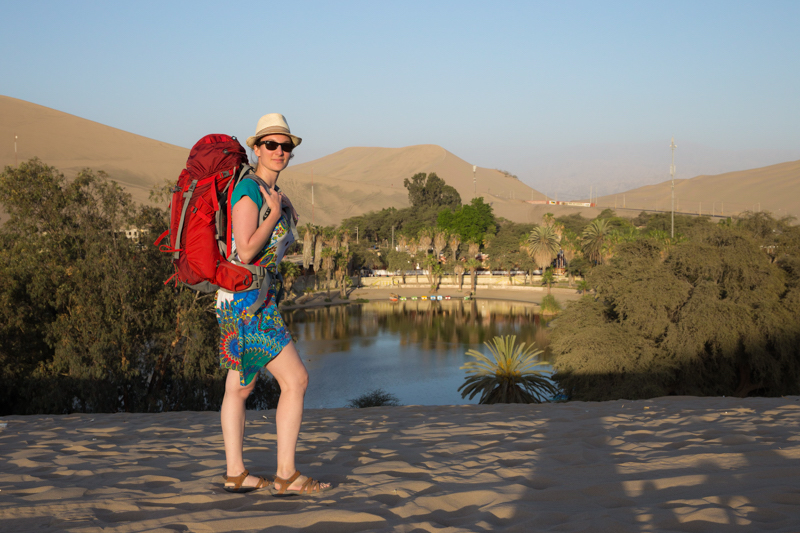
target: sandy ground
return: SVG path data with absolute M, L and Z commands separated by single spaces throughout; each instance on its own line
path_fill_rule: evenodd
M 332 482 L 336 487 L 319 498 L 276 499 L 264 491 L 239 496 L 221 491 L 224 458 L 217 412 L 3 417 L 0 427 L 0 530 L 7 531 L 133 532 L 138 531 L 310 531 L 314 532 L 397 531 L 724 532 L 757 531 L 795 532 L 800 530 L 800 403 L 798 398 L 710 398 L 674 397 L 651 400 L 533 405 L 406 407 L 307 411 L 298 452 L 298 468 L 305 473 Z M 275 440 L 274 411 L 249 412 L 244 455 L 251 471 L 264 476 L 275 471 Z

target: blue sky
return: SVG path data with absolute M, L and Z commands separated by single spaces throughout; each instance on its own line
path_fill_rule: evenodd
M 308 161 L 350 146 L 400 146 L 435 143 L 476 165 L 509 170 L 527 181 L 550 153 L 580 153 L 580 146 L 665 143 L 663 162 L 669 159 L 669 139 L 719 150 L 777 150 L 781 156 L 800 152 L 800 2 L 499 2 L 494 8 L 485 2 L 207 2 L 5 1 L 0 21 L 0 93 L 187 148 L 206 132 L 226 132 L 244 138 L 252 133 L 259 115 L 281 111 L 304 143 L 296 161 Z

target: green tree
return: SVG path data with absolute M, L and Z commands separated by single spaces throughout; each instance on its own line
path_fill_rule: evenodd
M 553 330 L 551 348 L 557 357 L 555 378 L 571 398 L 587 400 L 630 399 L 676 394 L 689 395 L 783 395 L 800 393 L 800 327 L 794 318 L 800 313 L 800 297 L 795 284 L 796 275 L 770 259 L 760 236 L 743 228 L 709 224 L 702 230 L 695 228 L 694 237 L 672 247 L 666 258 L 660 245 L 650 238 L 622 244 L 617 255 L 609 263 L 592 269 L 588 280 L 597 292 L 598 299 L 584 298 L 566 308 Z M 784 249 L 788 261 L 800 256 L 800 246 L 792 245 Z M 788 228 L 800 240 L 800 230 Z
M 0 202 L 11 217 L 0 229 L 0 409 L 5 414 L 135 411 L 218 408 L 224 390 L 223 375 L 218 366 L 218 329 L 215 318 L 213 298 L 163 284 L 172 272 L 171 257 L 146 243 L 127 238 L 149 233 L 150 238 L 167 228 L 165 210 L 134 205 L 127 193 L 101 173 L 84 170 L 69 184 L 59 172 L 35 159 L 4 170 L 0 178 Z
M 445 206 L 454 209 L 461 206 L 461 199 L 459 194 L 454 187 L 448 185 L 434 173 L 427 174 L 423 173 L 417 173 L 410 179 L 404 179 L 404 185 L 408 191 L 409 201 L 413 207 L 436 207 Z
M 542 284 L 547 286 L 547 295 L 551 294 L 551 288 L 555 280 L 555 275 L 554 271 L 552 267 L 548 267 L 544 272 L 542 276 Z
M 526 346 L 526 343 L 516 344 L 516 335 L 495 337 L 484 343 L 491 354 L 491 358 L 473 348 L 465 353 L 475 359 L 464 364 L 461 368 L 468 373 L 464 383 L 459 387 L 462 397 L 472 399 L 476 394 L 481 393 L 479 403 L 484 404 L 509 403 L 540 403 L 558 392 L 556 388 L 548 379 L 545 371 L 535 369 L 543 364 L 538 359 L 542 352 L 533 345 Z
M 438 213 L 436 226 L 452 233 L 457 233 L 460 237 L 462 242 L 480 242 L 487 233 L 494 234 L 496 230 L 496 222 L 493 212 L 492 207 L 484 202 L 482 197 L 477 197 L 467 204 L 453 211 L 443 210 Z

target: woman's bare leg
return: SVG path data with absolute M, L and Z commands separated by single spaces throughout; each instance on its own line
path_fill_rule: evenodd
M 303 415 L 304 396 L 308 383 L 308 372 L 299 356 L 294 343 L 290 341 L 280 354 L 267 364 L 267 369 L 276 379 L 280 387 L 281 391 L 276 413 L 277 439 L 277 476 L 286 479 L 292 476 L 296 470 L 295 459 L 296 447 Z M 306 479 L 306 476 L 301 476 L 291 485 L 290 489 L 298 489 Z M 322 484 L 324 488 L 330 484 Z
M 250 384 L 244 387 L 240 386 L 240 372 L 229 369 L 226 379 L 225 392 L 220 414 L 226 458 L 228 477 L 237 476 L 244 472 L 245 468 L 243 461 L 243 442 L 245 426 L 245 409 L 246 399 L 255 387 L 257 375 Z M 249 476 L 243 483 L 244 486 L 254 486 L 258 481 L 257 477 Z

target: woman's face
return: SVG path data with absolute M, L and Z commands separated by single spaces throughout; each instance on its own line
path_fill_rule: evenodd
M 285 169 L 288 164 L 290 157 L 290 152 L 286 151 L 279 145 L 273 150 L 269 150 L 263 143 L 266 141 L 273 141 L 277 143 L 292 143 L 291 138 L 285 135 L 279 134 L 271 134 L 262 137 L 254 147 L 254 153 L 258 158 L 260 165 L 275 172 L 280 172 Z

